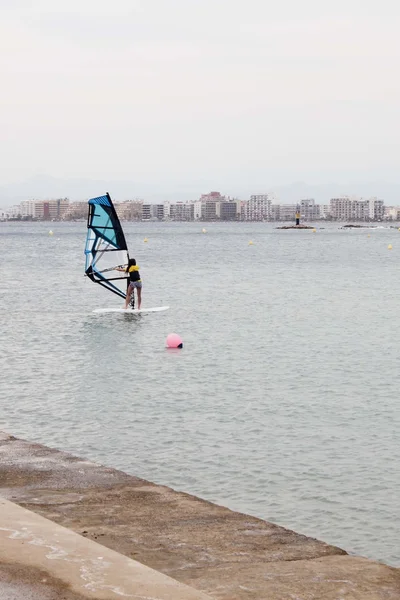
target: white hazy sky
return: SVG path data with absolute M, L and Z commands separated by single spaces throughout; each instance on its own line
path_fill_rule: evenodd
M 143 182 L 160 181 L 172 186 L 180 182 L 203 181 L 231 187 L 246 182 L 279 184 L 300 179 L 313 183 L 382 179 L 399 180 L 400 142 L 400 5 L 394 1 L 337 0 L 328 3 L 315 0 L 149 0 L 0 0 L 0 133 L 0 185 L 41 173 L 55 176 L 130 180 Z

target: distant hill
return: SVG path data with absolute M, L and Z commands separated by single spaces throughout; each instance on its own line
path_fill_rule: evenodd
M 344 184 L 334 183 L 315 185 L 299 182 L 286 185 L 278 186 L 273 189 L 283 203 L 293 203 L 302 198 L 313 198 L 319 203 L 324 204 L 328 204 L 331 198 L 343 195 L 358 196 L 366 198 L 375 196 L 384 200 L 386 205 L 400 205 L 400 183 L 377 182 Z
M 0 201 L 2 205 L 19 203 L 22 200 L 31 198 L 42 199 L 58 197 L 67 197 L 71 200 L 85 200 L 94 196 L 103 194 L 108 191 L 115 200 L 131 198 L 153 196 L 157 199 L 163 195 L 162 190 L 153 185 L 139 184 L 134 182 L 81 179 L 65 179 L 42 175 L 37 175 L 23 181 L 4 186 L 0 186 Z
M 298 182 L 285 185 L 271 186 L 266 182 L 264 186 L 238 185 L 230 185 L 213 184 L 207 181 L 190 183 L 172 187 L 171 184 L 153 183 L 145 183 L 130 181 L 115 181 L 80 179 L 65 179 L 42 175 L 37 175 L 23 181 L 0 187 L 0 205 L 6 208 L 23 200 L 33 198 L 42 199 L 58 197 L 67 197 L 71 200 L 85 200 L 96 195 L 100 195 L 108 191 L 114 199 L 119 200 L 141 198 L 148 202 L 181 201 L 197 199 L 200 195 L 216 189 L 223 194 L 242 199 L 248 199 L 251 194 L 274 192 L 281 203 L 294 203 L 303 198 L 313 198 L 320 203 L 329 203 L 330 198 L 340 195 L 353 195 L 365 197 L 376 196 L 384 200 L 387 205 L 400 205 L 400 183 L 379 182 L 342 184 L 335 183 L 316 185 Z

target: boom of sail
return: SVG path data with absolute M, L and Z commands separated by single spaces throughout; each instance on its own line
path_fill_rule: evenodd
M 125 267 L 128 263 L 129 258 L 126 240 L 119 220 L 109 194 L 91 199 L 87 202 L 89 206 L 87 225 L 87 235 L 85 251 L 86 260 L 85 273 L 91 280 L 101 285 L 110 291 L 124 298 L 126 297 L 127 279 L 127 273 L 115 271 L 115 267 Z

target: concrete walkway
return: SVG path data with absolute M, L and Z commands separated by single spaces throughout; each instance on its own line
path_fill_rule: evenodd
M 6 434 L 0 434 L 0 495 L 86 537 L 207 594 L 217 600 L 400 600 L 400 570 L 363 558 L 348 556 L 344 550 L 298 534 L 267 522 L 143 480 L 43 446 L 16 439 Z
M 101 600 L 132 598 L 139 600 L 207 600 L 208 596 L 103 546 L 34 513 L 5 500 L 0 499 L 0 599 L 11 598 L 26 599 L 29 592 L 35 600 L 47 600 L 49 597 L 75 599 L 89 598 Z

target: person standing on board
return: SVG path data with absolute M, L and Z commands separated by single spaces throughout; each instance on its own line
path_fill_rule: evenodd
M 131 300 L 131 296 L 136 288 L 138 305 L 139 310 L 141 306 L 141 299 L 142 283 L 139 271 L 139 268 L 136 264 L 136 259 L 130 259 L 126 268 L 121 268 L 119 267 L 115 269 L 129 274 L 129 284 L 126 296 L 125 305 L 124 309 L 127 309 Z

